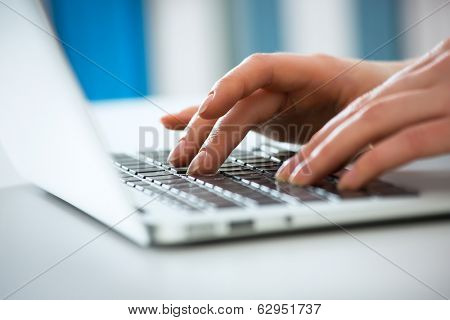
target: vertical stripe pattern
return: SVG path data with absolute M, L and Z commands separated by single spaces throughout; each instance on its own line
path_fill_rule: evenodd
M 55 26 L 60 38 L 65 42 L 135 89 L 131 89 L 90 62 L 68 47 L 64 48 L 82 86 L 87 97 L 92 100 L 134 97 L 144 94 L 148 94 L 148 87 L 146 69 L 146 54 L 144 44 L 142 9 L 142 2 L 138 0 L 131 1 L 127 0 L 98 0 L 94 1 L 84 0 L 73 1 L 69 0 L 51 0 L 51 10 Z

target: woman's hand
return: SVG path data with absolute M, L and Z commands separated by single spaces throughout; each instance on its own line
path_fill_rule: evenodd
M 342 189 L 358 189 L 384 172 L 416 159 L 450 152 L 450 40 L 446 40 L 432 51 L 396 74 L 381 85 L 357 99 L 316 133 L 309 143 L 303 146 L 300 152 L 284 164 L 277 174 L 278 179 L 301 185 L 312 184 L 345 164 L 361 150 L 370 146 L 367 151 L 354 162 L 350 171 L 342 176 L 338 186 Z
M 180 130 L 186 128 L 185 133 L 168 158 L 171 163 L 178 166 L 185 166 L 190 164 L 188 174 L 213 174 L 251 129 L 276 139 L 290 142 L 303 143 L 310 139 L 309 133 L 314 133 L 356 98 L 380 84 L 406 64 L 402 63 L 360 62 L 323 55 L 306 56 L 280 53 L 278 54 L 260 54 L 252 55 L 228 73 L 214 85 L 211 91 L 199 108 L 195 106 L 183 110 L 177 114 L 165 116 L 161 120 L 166 128 Z M 309 130 L 301 130 L 306 125 Z

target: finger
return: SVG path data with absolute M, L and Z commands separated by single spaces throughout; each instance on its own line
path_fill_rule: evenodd
M 408 128 L 385 140 L 376 145 L 373 150 L 369 151 L 358 160 L 353 166 L 351 170 L 342 176 L 338 186 L 340 189 L 355 190 L 360 188 L 378 176 L 387 171 L 396 168 L 413 160 L 446 153 L 450 151 L 450 117 L 428 122 Z
M 442 54 L 437 54 L 440 52 L 436 52 L 426 56 L 393 76 L 384 83 L 373 90 L 365 94 L 354 101 L 316 133 L 309 142 L 305 145 L 304 152 L 307 157 L 337 128 L 367 105 L 372 103 L 376 100 L 405 91 L 425 89 L 435 82 L 435 67 L 439 68 L 445 61 Z
M 315 182 L 332 172 L 349 160 L 360 150 L 366 146 L 405 127 L 435 118 L 445 116 L 447 112 L 446 108 L 445 99 L 439 99 L 427 109 L 423 107 L 435 96 L 440 94 L 442 90 L 419 91 L 406 92 L 378 99 L 340 125 L 310 153 L 307 162 L 309 166 L 308 170 L 311 174 L 306 175 L 303 168 L 295 169 L 289 178 L 290 182 L 302 185 L 310 184 Z
M 228 73 L 214 85 L 210 93 L 205 99 L 201 106 L 200 115 L 206 119 L 217 118 L 223 115 L 237 103 L 241 99 L 249 95 L 256 90 L 260 88 L 266 88 L 279 89 L 285 92 L 294 89 L 298 89 L 307 84 L 316 84 L 317 87 L 323 84 L 323 79 L 329 78 L 330 70 L 330 64 L 327 57 L 319 55 L 313 56 L 308 56 L 280 54 L 254 54 L 247 58 L 243 62 Z M 399 72 L 396 76 L 402 76 L 413 70 L 419 69 L 434 59 L 444 50 L 448 50 L 448 41 L 437 47 L 437 49 L 407 68 L 403 71 Z M 412 81 L 405 81 L 405 84 L 419 85 L 421 80 L 410 79 Z M 333 90 L 332 82 L 326 90 Z M 337 75 L 344 71 L 340 70 L 335 70 Z M 413 89 L 418 87 L 412 87 L 407 89 Z
M 199 116 L 197 111 L 191 118 L 185 129 L 184 135 L 180 139 L 178 143 L 168 156 L 168 160 L 172 165 L 180 167 L 183 166 L 187 166 L 198 152 L 204 141 L 205 141 L 217 120 L 208 120 L 204 119 Z
M 423 55 L 407 66 L 400 71 L 399 73 L 405 73 L 409 72 L 413 70 L 417 70 L 427 65 L 437 59 L 444 54 L 448 53 L 450 50 L 450 38 L 447 39 L 442 41 L 431 50 Z
M 198 106 L 192 106 L 187 108 L 186 108 L 175 114 L 168 114 L 160 118 L 161 123 L 163 124 L 165 128 L 172 130 L 182 130 L 186 127 L 193 116 L 197 111 L 198 110 Z
M 282 88 L 285 92 L 294 88 L 298 88 L 317 77 L 323 70 L 322 66 L 310 58 L 303 56 L 296 55 L 262 54 L 255 54 L 244 60 L 240 65 L 233 69 L 215 84 L 213 88 L 202 104 L 200 110 L 201 117 L 208 119 L 217 118 L 225 114 L 229 110 L 240 100 L 248 96 L 258 89 L 263 88 Z
M 219 119 L 201 149 L 199 153 L 193 160 L 188 169 L 188 174 L 195 175 L 206 175 L 215 173 L 221 165 L 228 157 L 232 150 L 236 148 L 241 141 L 245 138 L 246 134 L 258 124 L 272 116 L 283 102 L 286 99 L 284 94 L 271 92 L 263 90 L 258 90 L 248 97 L 242 100 L 231 110 L 224 116 Z
M 287 182 L 289 178 L 289 177 L 293 171 L 305 158 L 303 149 L 302 148 L 299 152 L 284 162 L 283 164 L 278 170 L 275 176 L 277 180 L 283 182 Z

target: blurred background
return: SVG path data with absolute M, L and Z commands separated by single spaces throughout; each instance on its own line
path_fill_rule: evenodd
M 47 0 L 47 5 L 60 38 L 69 46 L 65 48 L 87 97 L 91 100 L 130 98 L 146 95 L 167 95 L 176 96 L 205 94 L 217 79 L 247 56 L 255 52 L 289 51 L 299 53 L 322 52 L 337 55 L 373 59 L 400 59 L 420 55 L 450 34 L 450 10 L 448 6 L 389 43 L 403 31 L 428 15 L 447 1 L 443 0 L 77 0 Z M 76 49 L 98 65 L 96 66 L 69 48 Z M 376 49 L 386 44 L 381 50 Z

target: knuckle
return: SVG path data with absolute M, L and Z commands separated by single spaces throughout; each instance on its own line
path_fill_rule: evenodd
M 216 81 L 213 87 L 216 88 L 222 87 L 226 85 L 228 82 L 232 82 L 230 78 L 232 76 L 227 75 L 223 77 Z
M 268 60 L 267 59 L 269 55 L 270 54 L 264 53 L 254 53 L 244 59 L 243 63 L 258 64 L 263 63 Z
M 447 39 L 442 40 L 438 46 L 444 51 L 449 52 L 450 50 L 450 37 L 445 38 Z
M 242 85 L 242 81 L 235 73 L 231 73 L 226 75 L 220 79 L 214 84 L 213 89 L 214 90 L 222 88 L 230 88 L 232 89 L 237 88 Z
M 380 120 L 380 118 L 382 115 L 382 109 L 384 109 L 386 105 L 386 103 L 382 101 L 379 101 L 360 111 L 358 118 L 358 120 L 363 122 L 370 123 L 374 123 Z
M 450 52 L 450 37 L 441 41 L 434 47 L 429 51 L 423 55 L 424 56 L 415 63 L 419 65 L 423 62 L 429 61 L 431 63 L 439 59 L 439 56 L 447 52 Z M 416 68 L 412 68 L 411 70 L 415 69 Z
M 365 93 L 357 98 L 352 102 L 344 109 L 343 113 L 346 113 L 347 116 L 351 116 L 357 113 L 361 110 L 362 110 L 364 106 L 368 104 L 369 102 L 375 98 L 375 94 L 372 89 L 371 91 Z
M 311 56 L 316 59 L 322 61 L 327 61 L 332 59 L 336 59 L 334 57 L 328 54 L 324 53 L 313 53 Z
M 436 68 L 440 70 L 441 68 L 445 68 L 446 69 L 450 68 L 450 51 L 447 51 L 439 56 L 436 64 Z
M 428 73 L 435 74 L 441 74 L 450 69 L 450 51 L 445 51 L 445 52 L 438 54 L 429 64 L 428 68 L 426 68 L 425 73 L 428 71 Z M 422 74 L 424 73 L 423 71 Z

